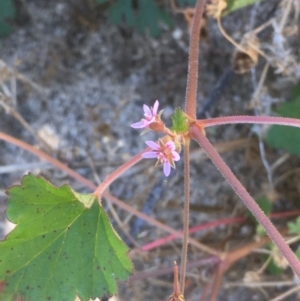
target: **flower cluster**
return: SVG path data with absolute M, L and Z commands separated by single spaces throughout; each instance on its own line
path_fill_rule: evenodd
M 175 168 L 175 165 L 174 161 L 178 161 L 180 160 L 180 156 L 176 149 L 175 145 L 173 141 L 169 141 L 165 143 L 161 140 L 159 140 L 159 144 L 156 143 L 152 141 L 146 141 L 146 143 L 152 150 L 153 151 L 143 153 L 142 156 L 144 158 L 157 158 L 157 165 L 163 165 L 163 169 L 165 176 L 169 176 L 171 171 L 171 167 Z
M 175 168 L 175 162 L 180 160 L 179 150 L 180 152 L 180 145 L 171 140 L 164 141 L 164 139 L 160 139 L 157 143 L 153 141 L 146 141 L 147 146 L 151 148 L 151 151 L 142 153 L 142 157 L 147 159 L 154 158 L 158 159 L 156 165 L 163 165 L 163 169 L 164 175 L 168 177 L 171 171 L 171 167 Z M 157 99 L 152 109 L 146 105 L 143 106 L 144 114 L 144 118 L 140 121 L 131 125 L 131 127 L 137 129 L 141 128 L 145 128 L 146 130 L 165 131 L 166 134 L 170 134 L 172 132 L 166 128 L 160 118 L 161 111 L 159 114 L 158 111 L 159 103 Z M 172 138 L 176 137 L 174 134 Z

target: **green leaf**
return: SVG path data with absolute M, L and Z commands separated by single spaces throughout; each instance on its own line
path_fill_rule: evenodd
M 109 21 L 113 24 L 118 25 L 123 21 L 129 26 L 134 26 L 136 22 L 136 17 L 132 9 L 131 2 L 132 1 L 124 0 L 118 0 L 117 2 L 108 9 L 108 17 Z
M 149 30 L 150 35 L 154 37 L 156 37 L 160 34 L 160 30 L 159 23 L 162 22 L 168 26 L 172 26 L 172 21 L 168 14 L 162 10 L 155 4 L 153 0 L 139 0 L 139 4 L 140 8 L 137 18 L 137 24 L 136 26 L 138 30 L 142 31 Z
M 67 185 L 57 188 L 53 186 L 42 178 L 30 174 L 22 178 L 21 186 L 12 186 L 8 191 L 8 202 L 7 216 L 12 222 L 17 224 L 16 228 L 0 243 L 0 301 L 11 301 L 18 297 L 25 301 L 45 300 L 60 301 L 73 301 L 77 295 L 84 301 L 105 295 L 111 295 L 117 292 L 116 280 L 126 280 L 132 271 L 132 264 L 127 255 L 128 249 L 113 229 L 105 212 L 92 195 L 81 195 L 75 192 Z
M 12 34 L 13 28 L 13 27 L 8 24 L 7 23 L 0 20 L 0 38 L 4 37 L 10 34 L 11 32 Z
M 13 27 L 8 24 L 7 25 L 6 19 L 12 19 L 15 17 L 16 11 L 15 13 L 15 8 L 12 0 L 3 0 L 1 1 L 0 2 L 0 38 L 4 37 L 11 33 L 13 31 Z
M 14 6 L 13 1 L 9 0 L 4 0 L 0 1 L 0 18 L 14 18 L 16 13 L 15 11 L 15 7 Z
M 274 148 L 283 149 L 287 151 L 291 154 L 300 154 L 300 129 L 295 127 L 274 125 L 268 131 L 266 138 L 266 143 L 270 146 Z M 291 101 L 282 104 L 277 111 L 280 116 L 287 117 L 296 118 L 300 118 L 300 86 L 296 86 L 293 90 L 291 96 Z
M 255 3 L 260 1 L 262 0 L 227 0 L 227 6 L 222 15 L 223 16 L 224 16 L 236 10 L 243 8 L 247 6 Z
M 288 222 L 288 230 L 289 234 L 295 234 L 293 233 L 299 234 L 300 232 L 300 217 L 298 217 L 295 222 Z
M 173 126 L 172 129 L 177 133 L 186 133 L 188 130 L 188 123 L 186 118 L 183 112 L 180 108 L 177 108 L 171 117 Z

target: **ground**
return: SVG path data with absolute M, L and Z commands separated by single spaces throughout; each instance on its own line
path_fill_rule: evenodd
M 141 118 L 143 104 L 152 105 L 157 98 L 160 102 L 160 107 L 164 109 L 163 118 L 168 121 L 175 107 L 184 107 L 184 103 L 188 56 L 189 37 L 186 23 L 180 14 L 173 14 L 175 26 L 171 29 L 163 28 L 161 36 L 154 38 L 123 26 L 113 26 L 106 19 L 104 11 L 95 17 L 83 1 L 18 1 L 18 15 L 14 33 L 1 41 L 0 58 L 7 67 L 16 70 L 26 78 L 16 80 L 16 109 L 37 133 L 50 144 L 51 150 L 45 148 L 35 136 L 4 110 L 0 111 L 0 130 L 43 149 L 94 182 L 101 181 L 113 170 L 145 147 L 144 141 L 158 138 L 153 132 L 142 136 L 129 126 Z M 221 34 L 214 20 L 208 18 L 207 25 L 208 36 L 202 39 L 200 49 L 199 84 L 198 103 L 199 111 L 222 77 L 228 78 L 224 88 L 206 112 L 206 116 L 217 116 L 254 114 L 251 99 L 265 63 L 264 57 L 260 59 L 254 71 L 239 75 L 229 71 L 234 48 Z M 145 211 L 145 202 L 150 208 L 148 214 L 176 229 L 182 229 L 183 187 L 182 166 L 180 162 L 169 178 L 163 178 L 161 168 L 154 168 L 154 162 L 144 160 L 111 185 L 110 192 L 134 208 Z M 200 154 L 193 143 L 191 186 L 191 226 L 222 218 L 246 214 L 246 209 L 213 165 Z M 258 143 L 251 126 L 235 125 L 217 128 L 206 133 L 213 143 L 219 143 L 222 156 L 251 194 L 255 197 L 267 194 L 269 185 L 267 176 L 259 151 Z M 43 163 L 37 158 L 23 150 L 1 141 L 0 162 L 2 166 L 12 166 L 13 171 L 0 173 L 0 216 L 4 222 L 5 188 L 20 181 L 21 176 L 30 171 L 42 175 L 55 185 L 70 183 L 74 189 L 83 192 L 90 191 L 83 185 L 74 181 L 60 171 Z M 282 10 L 277 0 L 272 0 L 235 12 L 224 18 L 223 25 L 238 42 L 244 33 L 274 17 L 281 18 Z M 172 290 L 172 275 L 167 273 L 162 276 L 120 285 L 119 300 L 165 300 Z M 194 237 L 217 248 L 226 245 L 230 248 L 251 240 L 255 229 L 254 222 L 242 226 L 225 227 L 199 234 Z M 180 241 L 168 245 L 133 259 L 136 271 L 169 268 L 175 260 L 180 262 Z M 268 74 L 264 96 L 260 96 L 263 114 L 270 108 L 272 101 L 282 102 L 286 100 L 291 89 L 300 77 L 275 75 L 273 68 Z M 273 206 L 275 211 L 285 211 L 299 208 L 298 176 L 296 174 L 277 186 Z M 219 300 L 268 300 L 284 291 L 281 287 L 274 287 L 270 290 L 250 289 L 242 287 L 223 288 Z M 144 224 L 137 230 L 136 218 L 115 207 L 125 230 L 136 236 L 136 231 L 143 233 L 136 239 L 139 245 L 143 245 L 165 234 L 160 229 Z M 210 275 L 209 269 L 190 268 L 188 272 L 186 300 L 199 300 L 206 280 Z M 239 281 L 247 271 L 260 266 L 262 258 L 252 255 L 240 261 L 230 270 L 225 281 Z M 274 176 L 278 177 L 300 163 L 297 157 L 289 157 Z M 270 162 L 274 162 L 286 153 L 266 148 L 267 157 Z M 126 239 L 119 225 L 113 218 L 109 204 L 104 203 L 114 225 L 122 237 Z M 189 261 L 199 260 L 202 255 L 191 247 Z M 291 271 L 287 271 L 281 278 L 266 275 L 264 279 L 291 279 Z M 293 52 L 298 47 L 299 34 L 290 41 Z M 1 81 L 9 88 L 11 83 L 2 71 Z M 237 142 L 233 148 L 222 143 L 227 142 Z M 299 49 L 296 54 L 295 65 L 299 64 Z M 150 192 L 155 188 L 158 193 L 151 196 Z M 2 237 L 7 230 L 3 225 Z M 267 31 L 265 39 L 270 39 Z

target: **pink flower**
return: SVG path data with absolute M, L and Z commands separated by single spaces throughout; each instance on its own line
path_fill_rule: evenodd
M 175 145 L 173 141 L 169 141 L 165 143 L 163 141 L 159 140 L 159 144 L 156 143 L 152 141 L 146 141 L 146 143 L 152 150 L 153 151 L 143 153 L 142 156 L 144 158 L 157 158 L 157 164 L 163 164 L 163 169 L 165 176 L 169 176 L 171 171 L 171 167 L 175 168 L 175 164 L 174 161 L 176 161 L 180 160 L 180 156 L 176 150 L 176 149 Z
M 152 123 L 155 121 L 156 121 L 157 113 L 159 105 L 159 101 L 157 100 L 156 100 L 153 107 L 149 108 L 148 106 L 144 104 L 143 106 L 144 114 L 144 118 L 140 121 L 131 125 L 132 128 L 137 128 L 135 129 L 142 128 L 146 128 Z

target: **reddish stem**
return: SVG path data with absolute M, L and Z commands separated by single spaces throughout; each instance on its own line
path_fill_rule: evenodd
M 300 119 L 292 118 L 281 117 L 265 116 L 226 116 L 224 117 L 220 117 L 208 119 L 204 119 L 198 120 L 197 119 L 196 124 L 202 128 L 213 126 L 231 124 L 255 124 L 278 125 L 282 125 L 287 126 L 300 127 Z
M 189 229 L 190 234 L 205 230 L 209 230 L 208 229 L 217 227 L 221 225 L 228 225 L 240 223 L 244 222 L 248 219 L 245 217 L 234 217 L 232 218 L 226 218 L 194 226 Z M 147 244 L 142 246 L 141 249 L 143 251 L 149 251 L 156 248 L 166 244 L 171 241 L 177 238 L 178 237 L 172 234 L 167 236 L 166 236 L 151 242 Z M 275 212 L 270 214 L 270 218 L 275 219 L 287 217 L 291 217 L 300 215 L 300 211 L 298 210 L 293 210 L 295 211 L 281 212 Z
M 187 84 L 185 102 L 185 111 L 187 115 L 196 120 L 196 102 L 197 96 L 198 74 L 198 64 L 199 48 L 200 34 L 201 22 L 204 8 L 205 0 L 199 0 L 196 5 L 195 10 L 190 38 L 189 56 L 188 71 Z
M 291 267 L 299 278 L 300 276 L 300 264 L 296 256 L 287 244 L 281 235 L 274 226 L 269 219 L 263 212 L 254 200 L 225 163 L 209 141 L 196 125 L 190 127 L 190 133 L 191 137 L 197 141 L 207 154 L 216 167 L 224 177 L 233 189 L 256 218 L 261 225 L 263 226 L 267 233 L 276 245 L 288 262 Z
M 180 280 L 180 290 L 183 296 L 184 294 L 185 282 L 186 268 L 188 251 L 189 235 L 189 223 L 190 201 L 190 146 L 190 139 L 186 139 L 184 145 L 184 210 L 183 223 L 184 221 L 183 230 L 183 238 L 181 256 Z
M 47 154 L 24 142 L 9 135 L 4 133 L 0 132 L 0 139 L 4 140 L 21 148 L 26 150 L 42 159 L 46 160 L 47 161 L 54 166 L 65 172 L 71 176 L 73 178 L 84 184 L 88 187 L 93 190 L 96 189 L 96 185 L 95 185 L 90 181 L 79 174 L 59 161 L 53 158 Z
M 214 221 L 195 226 L 190 228 L 189 231 L 190 234 L 205 230 L 216 227 L 222 225 L 234 224 L 239 222 L 243 222 L 247 219 L 243 217 L 236 217 L 234 218 L 228 218 Z M 163 237 L 147 244 L 141 247 L 141 250 L 145 251 L 149 251 L 165 244 L 177 238 L 178 237 L 172 234 L 165 237 Z
M 180 293 L 179 285 L 178 276 L 178 267 L 176 262 L 174 262 L 174 282 L 173 286 L 174 294 L 175 297 L 179 297 Z
M 142 153 L 152 150 L 148 147 L 130 159 L 106 177 L 106 178 L 97 188 L 93 193 L 96 198 L 100 198 L 103 193 L 110 184 L 124 173 L 130 168 L 142 160 Z

